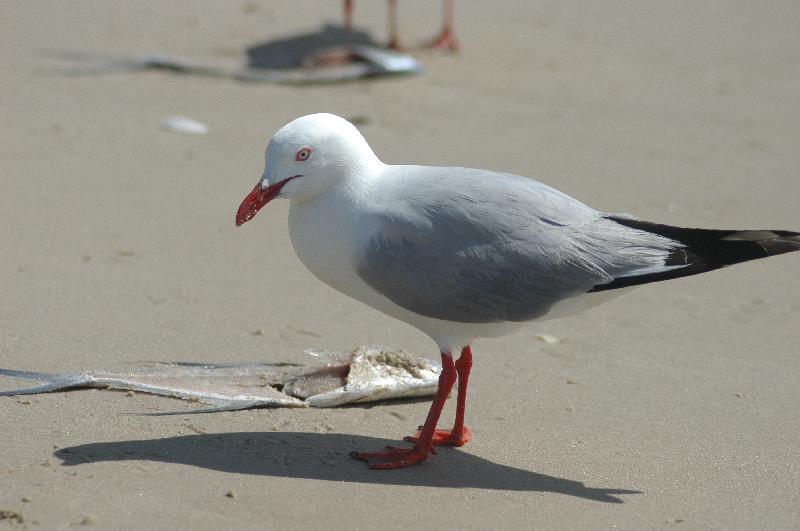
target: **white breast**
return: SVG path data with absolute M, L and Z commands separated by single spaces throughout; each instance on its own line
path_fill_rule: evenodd
M 302 202 L 292 201 L 289 214 L 289 233 L 295 251 L 302 262 L 316 277 L 333 288 L 359 300 L 362 300 L 361 292 L 365 286 L 357 274 L 355 267 L 358 249 L 357 235 L 359 231 L 355 209 L 352 201 L 336 190 L 330 190 L 310 200 Z
M 522 323 L 502 323 L 478 324 L 449 322 L 418 315 L 397 305 L 370 287 L 358 276 L 356 267 L 362 248 L 373 234 L 374 228 L 364 225 L 366 207 L 359 198 L 346 190 L 335 187 L 310 200 L 302 202 L 292 201 L 289 214 L 289 232 L 294 249 L 303 264 L 321 281 L 340 292 L 354 299 L 413 326 L 432 337 L 442 349 L 456 351 L 479 337 L 495 337 L 508 334 L 520 327 Z

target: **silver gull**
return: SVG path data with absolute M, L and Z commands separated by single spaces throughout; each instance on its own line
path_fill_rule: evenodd
M 292 244 L 301 261 L 321 281 L 351 297 L 423 331 L 438 344 L 443 364 L 436 394 L 424 424 L 415 436 L 405 438 L 414 446 L 353 454 L 376 468 L 399 468 L 424 460 L 439 445 L 463 446 L 472 434 L 464 423 L 467 384 L 472 363 L 471 343 L 474 339 L 508 334 L 530 321 L 580 311 L 621 293 L 623 288 L 705 272 L 739 262 L 800 250 L 800 233 L 776 230 L 718 230 L 681 228 L 600 212 L 563 193 L 530 178 L 478 169 L 383 164 L 354 125 L 333 114 L 315 114 L 298 118 L 280 129 L 267 144 L 264 175 L 238 208 L 236 226 L 246 223 L 268 202 L 278 197 L 290 199 L 289 228 Z M 458 379 L 456 422 L 451 430 L 436 429 L 444 402 Z

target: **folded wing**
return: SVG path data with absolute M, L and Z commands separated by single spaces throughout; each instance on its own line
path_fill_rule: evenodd
M 470 169 L 411 167 L 396 167 L 394 175 L 389 175 L 392 193 L 385 195 L 370 215 L 369 225 L 378 227 L 365 244 L 358 262 L 358 273 L 367 284 L 403 308 L 428 317 L 464 323 L 521 322 L 544 316 L 558 301 L 587 293 L 597 286 L 610 284 L 623 275 L 650 274 L 678 267 L 667 263 L 670 255 L 684 245 L 667 237 L 627 226 L 607 217 L 570 197 L 536 181 L 517 176 Z

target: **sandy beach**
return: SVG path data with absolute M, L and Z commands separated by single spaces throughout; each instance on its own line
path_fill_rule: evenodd
M 287 231 L 288 202 L 276 201 L 244 227 L 234 227 L 236 207 L 262 174 L 264 144 L 276 129 L 296 116 L 323 111 L 361 119 L 361 130 L 383 162 L 480 167 L 534 177 L 602 210 L 685 227 L 800 230 L 800 4 L 743 2 L 523 3 L 456 2 L 456 29 L 463 53 L 413 52 L 427 70 L 419 76 L 302 87 L 261 84 L 160 72 L 68 76 L 58 52 L 80 51 L 132 56 L 155 52 L 181 57 L 230 59 L 255 44 L 341 22 L 341 2 L 85 1 L 70 2 L 4 2 L 0 17 L 0 368 L 55 372 L 124 367 L 144 360 L 198 362 L 304 361 L 303 349 L 386 345 L 438 359 L 435 343 L 418 331 L 332 291 L 307 272 L 292 250 Z M 618 529 L 798 529 L 800 517 L 800 252 L 641 288 L 582 315 L 532 324 L 516 335 L 474 343 L 475 360 L 466 417 L 475 437 L 461 450 L 445 449 L 418 466 L 390 472 L 373 471 L 347 454 L 396 442 L 422 422 L 430 402 L 418 399 L 332 409 L 267 409 L 192 415 L 199 405 L 156 396 L 92 390 L 0 399 L 0 529 L 361 529 L 459 528 Z M 399 1 L 401 39 L 414 45 L 439 30 L 439 2 Z M 356 26 L 386 39 L 384 2 L 356 2 Z M 209 134 L 191 137 L 162 130 L 161 120 L 177 113 L 208 124 Z

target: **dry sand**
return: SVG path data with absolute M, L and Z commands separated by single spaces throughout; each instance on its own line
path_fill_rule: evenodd
M 159 73 L 66 77 L 48 51 L 81 50 L 133 54 L 154 51 L 194 57 L 235 55 L 249 45 L 339 21 L 340 2 L 96 2 L 4 2 L 0 8 L 0 249 L 0 367 L 48 371 L 116 367 L 138 360 L 223 361 L 301 361 L 303 348 L 385 344 L 436 357 L 434 343 L 413 329 L 335 293 L 310 276 L 293 254 L 286 231 L 287 204 L 278 201 L 241 229 L 233 226 L 234 211 L 261 173 L 263 143 L 278 126 L 299 115 L 321 110 L 369 118 L 362 130 L 384 161 L 477 166 L 534 176 L 606 211 L 632 212 L 644 219 L 691 226 L 800 229 L 800 77 L 799 4 L 791 2 L 514 2 L 457 2 L 457 31 L 465 50 L 459 57 L 421 53 L 428 72 L 422 77 L 305 88 L 271 86 Z M 396 440 L 423 420 L 426 400 L 330 410 L 263 410 L 191 416 L 192 404 L 144 395 L 89 390 L 0 400 L 0 510 L 20 512 L 29 529 L 62 529 L 81 524 L 103 529 L 436 528 L 797 528 L 800 524 L 800 255 L 786 255 L 693 278 L 645 287 L 581 316 L 532 325 L 519 335 L 477 343 L 468 418 L 476 437 L 462 450 L 446 449 L 422 465 L 393 472 L 375 472 L 346 456 L 351 449 L 371 449 Z M 437 31 L 439 4 L 411 0 L 400 2 L 403 37 L 411 43 Z M 158 129 L 169 114 L 186 114 L 211 126 L 207 136 L 181 136 Z M 384 36 L 383 2 L 357 2 L 356 23 Z M 185 416 L 142 416 L 162 411 L 187 411 Z M 535 338 L 539 333 L 561 338 L 556 345 Z M 0 528 L 21 525 L 7 516 Z

